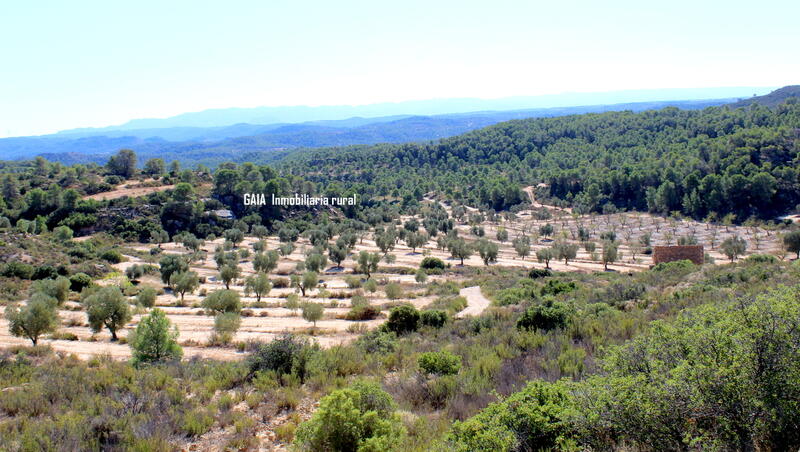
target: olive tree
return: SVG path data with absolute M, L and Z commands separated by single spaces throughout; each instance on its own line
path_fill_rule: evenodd
M 245 281 L 245 295 L 248 296 L 252 293 L 256 296 L 258 302 L 260 302 L 261 297 L 267 295 L 272 288 L 272 285 L 267 274 L 261 272 L 255 275 L 248 276 Z
M 615 262 L 618 258 L 618 246 L 615 242 L 609 241 L 603 242 L 602 259 L 604 266 L 604 270 L 608 270 L 608 264 Z
M 302 304 L 302 315 L 303 319 L 309 322 L 313 323 L 314 328 L 316 328 L 316 322 L 322 318 L 324 312 L 324 308 L 322 304 L 311 302 L 307 302 Z
M 226 289 L 230 289 L 230 284 L 236 280 L 240 275 L 240 268 L 235 263 L 229 263 L 222 266 L 220 270 L 220 278 L 225 285 Z
M 58 316 L 54 304 L 50 302 L 45 298 L 39 297 L 40 298 L 30 300 L 25 306 L 19 308 L 15 305 L 9 304 L 6 308 L 5 313 L 5 317 L 9 324 L 9 332 L 16 337 L 24 337 L 30 339 L 36 347 L 39 337 L 43 334 L 55 331 L 58 325 Z
M 481 239 L 483 240 L 478 241 L 477 246 L 478 252 L 485 265 L 487 266 L 491 263 L 497 261 L 499 246 L 494 242 L 485 239 Z
M 197 273 L 192 271 L 186 271 L 188 272 L 173 273 L 170 278 L 170 284 L 173 288 L 175 294 L 179 294 L 181 303 L 183 303 L 185 294 L 194 292 L 199 286 L 199 277 Z
M 554 250 L 551 248 L 544 248 L 536 251 L 536 256 L 539 263 L 545 263 L 548 270 L 549 268 L 549 262 L 556 257 Z
M 800 231 L 794 231 L 786 234 L 781 238 L 785 247 L 786 251 L 793 252 L 797 254 L 797 259 L 800 259 Z
M 86 297 L 83 301 L 87 314 L 90 327 L 92 331 L 96 333 L 102 330 L 104 326 L 108 329 L 111 334 L 111 341 L 117 341 L 117 331 L 132 319 L 128 301 L 118 286 L 107 286 L 99 289 Z
M 237 312 L 237 313 L 241 311 L 241 304 L 238 292 L 231 290 L 225 289 L 212 292 L 202 300 L 201 306 L 205 309 L 214 313 Z
M 370 253 L 366 251 L 360 251 L 357 261 L 358 267 L 358 271 L 366 275 L 367 278 L 370 278 L 371 273 L 377 271 L 379 262 L 381 257 L 378 253 Z
M 269 273 L 276 269 L 278 264 L 279 258 L 278 252 L 272 250 L 265 253 L 256 253 L 253 259 L 253 266 L 255 271 Z
M 516 252 L 523 260 L 530 254 L 531 250 L 530 239 L 526 236 L 521 236 L 516 238 L 511 242 Z
M 301 290 L 302 295 L 306 297 L 306 291 L 312 290 L 317 287 L 318 283 L 318 273 L 311 271 L 304 273 L 301 277 L 297 275 L 292 275 L 291 280 L 291 286 Z
M 747 244 L 745 240 L 737 236 L 733 236 L 735 237 L 730 237 L 724 240 L 720 246 L 723 252 L 730 260 L 732 262 L 745 252 L 747 247 Z

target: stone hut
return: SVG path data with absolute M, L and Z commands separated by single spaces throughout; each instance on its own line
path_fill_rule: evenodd
M 653 263 L 656 264 L 681 260 L 689 260 L 698 265 L 702 265 L 704 262 L 704 250 L 702 245 L 681 245 L 677 246 L 653 246 Z

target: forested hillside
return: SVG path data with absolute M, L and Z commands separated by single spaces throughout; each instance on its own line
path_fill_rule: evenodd
M 0 163 L 0 423 L 0 450 L 137 450 L 141 451 L 222 450 L 525 452 L 529 451 L 796 450 L 800 445 L 800 346 L 800 264 L 800 235 L 796 222 L 751 220 L 791 210 L 798 200 L 798 103 L 774 109 L 622 112 L 507 122 L 436 143 L 369 146 L 304 151 L 273 164 L 223 162 L 213 170 L 200 164 L 190 169 L 123 148 L 104 163 L 67 166 L 41 159 Z M 244 200 L 249 193 L 359 198 L 353 205 L 303 206 L 248 205 Z M 699 246 L 696 261 L 658 262 L 658 248 L 675 244 Z M 529 185 L 539 185 L 535 200 L 528 199 Z M 709 219 L 698 223 L 678 213 Z M 617 209 L 652 210 L 656 215 Z
M 281 168 L 323 183 L 337 181 L 366 195 L 415 194 L 436 190 L 468 203 L 472 202 L 502 210 L 520 200 L 495 188 L 507 181 L 513 185 L 548 184 L 548 189 L 540 193 L 585 212 L 613 208 L 645 210 L 665 214 L 676 211 L 695 218 L 714 217 L 744 220 L 753 215 L 766 218 L 794 209 L 800 200 L 798 153 L 800 146 L 800 104 L 791 100 L 775 109 L 760 107 L 733 110 L 723 107 L 708 108 L 701 111 L 686 111 L 673 108 L 639 113 L 620 112 L 510 121 L 430 144 L 381 145 L 304 151 L 290 155 L 281 163 Z

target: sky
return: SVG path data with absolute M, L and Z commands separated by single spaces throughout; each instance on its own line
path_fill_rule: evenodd
M 301 0 L 155 1 L 1 1 L 0 6 L 0 136 L 34 135 L 72 128 L 116 125 L 135 118 L 164 117 L 212 108 L 296 105 L 352 105 L 456 97 L 494 98 L 577 92 L 600 92 L 631 89 L 733 87 L 773 87 L 800 83 L 800 29 L 796 24 L 800 9 L 798 0 L 776 1 L 704 0 L 656 2 L 606 0 L 452 1 L 305 1 Z

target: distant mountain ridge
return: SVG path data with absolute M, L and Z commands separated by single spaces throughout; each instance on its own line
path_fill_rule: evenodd
M 401 116 L 429 116 L 487 111 L 500 111 L 571 107 L 594 105 L 607 105 L 659 101 L 705 100 L 712 99 L 739 98 L 753 94 L 765 94 L 775 88 L 769 87 L 719 87 L 714 88 L 664 89 L 648 89 L 585 93 L 567 93 L 533 96 L 519 96 L 494 99 L 461 98 L 439 99 L 358 105 L 321 106 L 291 106 L 211 109 L 195 112 L 189 112 L 166 118 L 151 118 L 135 119 L 120 125 L 100 128 L 87 128 L 62 131 L 61 134 L 101 135 L 113 130 L 128 130 L 182 127 L 220 127 L 243 123 L 254 124 L 302 123 L 314 121 L 339 120 L 351 118 L 371 118 Z
M 750 98 L 741 100 L 730 105 L 731 108 L 737 108 L 746 107 L 755 104 L 762 105 L 768 107 L 773 108 L 792 97 L 800 99 L 800 85 L 790 85 L 776 90 L 762 96 L 757 96 Z
M 644 111 L 672 106 L 687 109 L 697 109 L 729 103 L 736 99 L 718 99 L 714 100 L 651 102 L 573 107 L 463 113 L 433 116 L 394 116 L 375 118 L 351 118 L 343 120 L 317 121 L 298 124 L 274 124 L 264 125 L 242 124 L 212 128 L 184 127 L 160 129 L 144 129 L 128 131 L 108 131 L 103 135 L 59 134 L 37 137 L 25 137 L 0 139 L 0 160 L 31 158 L 38 155 L 67 164 L 95 162 L 104 163 L 110 154 L 122 148 L 134 149 L 141 158 L 159 157 L 168 160 L 177 160 L 191 164 L 201 163 L 212 165 L 222 160 L 241 161 L 245 154 L 285 151 L 297 148 L 428 141 L 449 137 L 507 120 L 621 110 Z M 269 160 L 263 155 L 258 155 L 260 161 Z

